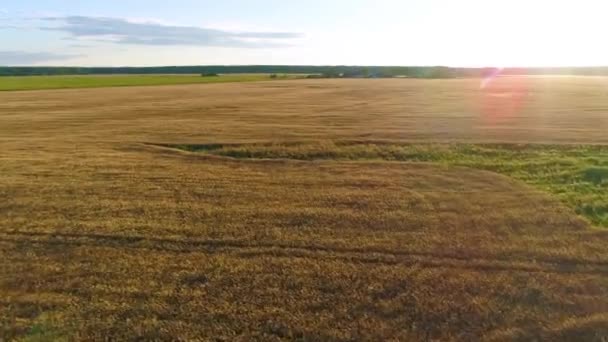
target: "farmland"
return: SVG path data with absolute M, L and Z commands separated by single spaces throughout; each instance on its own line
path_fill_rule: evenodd
M 608 228 L 608 148 L 601 146 L 528 145 L 514 144 L 429 144 L 365 143 L 348 141 L 342 142 L 330 142 L 318 143 L 262 144 L 238 145 L 184 145 L 168 146 L 188 151 L 206 152 L 218 155 L 236 158 L 318 160 L 353 160 L 431 162 L 446 166 L 461 166 L 501 173 L 522 181 L 553 194 L 566 204 L 574 208 L 576 213 L 585 216 L 594 224 Z
M 313 80 L 10 92 L 0 92 L 0 335 L 7 339 L 173 339 L 217 338 L 224 340 L 573 340 L 600 340 L 608 334 L 608 199 L 605 191 L 608 186 L 608 78 L 598 77 L 503 77 L 481 87 L 478 79 L 424 80 Z
M 16 76 L 0 77 L 0 91 L 28 90 L 49 89 L 85 88 L 115 87 L 189 84 L 212 83 L 243 82 L 270 80 L 270 75 L 266 74 L 237 74 L 235 75 L 221 75 L 209 77 L 202 77 L 199 75 L 120 75 L 88 76 Z M 291 75 L 282 75 L 281 78 L 297 78 L 297 76 Z

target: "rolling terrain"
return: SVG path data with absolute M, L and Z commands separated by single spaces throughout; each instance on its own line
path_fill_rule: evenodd
M 597 77 L 503 77 L 480 87 L 480 80 L 313 80 L 12 92 L 0 92 L 0 268 L 0 336 L 5 339 L 112 339 L 329 340 L 601 340 L 608 335 L 608 261 L 606 219 L 608 78 Z

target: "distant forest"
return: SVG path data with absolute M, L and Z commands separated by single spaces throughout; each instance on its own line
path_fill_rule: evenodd
M 0 67 L 0 76 L 66 75 L 98 75 L 121 74 L 199 74 L 203 75 L 220 74 L 262 73 L 269 74 L 301 74 L 316 75 L 320 77 L 401 77 L 424 78 L 449 78 L 482 77 L 496 72 L 496 68 L 461 68 L 439 67 L 385 66 L 299 66 L 277 65 L 244 65 L 242 66 L 174 66 L 152 67 Z M 504 75 L 608 75 L 608 67 L 580 67 L 576 68 L 507 68 L 500 72 Z

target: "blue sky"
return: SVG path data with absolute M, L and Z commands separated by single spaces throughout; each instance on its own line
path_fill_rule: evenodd
M 239 64 L 325 64 L 489 66 L 563 66 L 608 65 L 608 50 L 604 35 L 608 30 L 608 21 L 603 19 L 608 8 L 605 0 L 459 0 L 316 0 L 298 1 L 276 0 L 172 0 L 108 0 L 104 1 L 48 0 L 22 0 L 0 3 L 0 65 L 151 66 L 156 65 Z

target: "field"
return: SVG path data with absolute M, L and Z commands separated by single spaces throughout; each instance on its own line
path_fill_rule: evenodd
M 269 74 L 237 74 L 235 75 L 224 75 L 208 77 L 202 77 L 199 75 L 128 75 L 86 76 L 34 76 L 0 77 L 0 91 L 30 90 L 49 89 L 84 88 L 135 86 L 169 85 L 184 84 L 217 83 L 262 81 L 271 79 Z M 290 78 L 297 78 L 297 76 L 291 75 L 281 75 L 281 79 Z
M 188 339 L 249 340 L 578 340 L 601 341 L 608 336 L 608 146 L 608 79 L 599 77 L 502 77 L 480 89 L 480 80 L 314 80 L 10 92 L 0 92 L 0 286 L 0 336 L 7 340 Z

